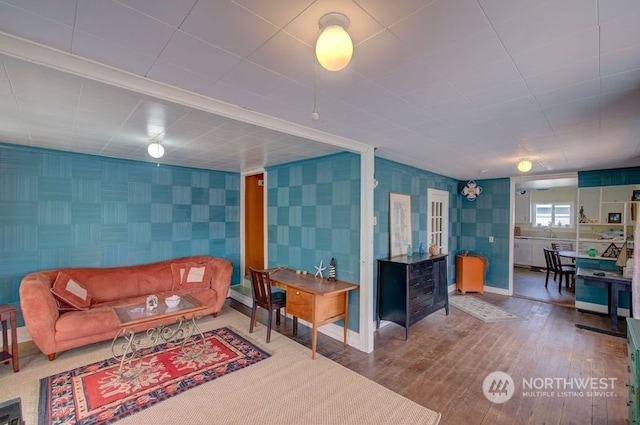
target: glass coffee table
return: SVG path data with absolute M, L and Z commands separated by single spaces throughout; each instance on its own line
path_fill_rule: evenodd
M 196 357 L 203 353 L 205 346 L 205 339 L 203 333 L 198 326 L 196 321 L 208 307 L 191 295 L 187 294 L 181 297 L 179 304 L 175 307 L 171 308 L 166 305 L 163 298 L 159 300 L 157 308 L 152 311 L 147 311 L 146 303 L 142 303 L 112 308 L 120 323 L 120 329 L 112 341 L 111 348 L 114 359 L 120 362 L 118 373 L 122 379 L 133 379 L 143 373 L 142 360 L 144 350 L 165 342 L 172 342 L 180 345 L 183 353 L 191 357 Z M 142 325 L 157 322 L 164 322 L 175 317 L 175 323 L 168 325 L 160 323 L 142 332 L 134 331 Z M 194 335 L 199 335 L 201 338 L 190 338 Z

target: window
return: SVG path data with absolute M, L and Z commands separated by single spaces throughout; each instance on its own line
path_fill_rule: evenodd
M 534 225 L 538 226 L 563 227 L 574 227 L 573 218 L 573 204 L 568 202 L 547 202 L 543 203 L 534 203 Z

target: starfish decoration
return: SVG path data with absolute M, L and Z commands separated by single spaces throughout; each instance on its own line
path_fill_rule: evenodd
M 323 266 L 323 262 L 321 259 L 319 266 L 314 266 L 317 271 L 316 270 L 315 276 L 318 277 L 323 278 L 323 276 L 322 272 L 327 268 Z

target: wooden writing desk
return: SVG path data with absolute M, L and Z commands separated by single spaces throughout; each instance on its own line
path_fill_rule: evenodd
M 292 269 L 279 269 L 270 274 L 270 278 L 275 286 L 286 290 L 286 311 L 293 316 L 311 323 L 312 327 L 312 358 L 316 359 L 317 333 L 317 327 L 343 319 L 344 338 L 343 343 L 347 343 L 348 301 L 348 292 L 357 288 L 358 285 L 337 280 L 332 282 L 309 275 L 296 274 Z M 297 334 L 297 321 L 294 321 L 294 334 Z

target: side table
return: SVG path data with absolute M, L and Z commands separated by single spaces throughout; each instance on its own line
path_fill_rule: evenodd
M 17 333 L 16 308 L 6 304 L 0 304 L 0 321 L 2 324 L 2 334 L 3 348 L 1 353 L 0 351 L 0 363 L 6 363 L 12 361 L 14 372 L 19 372 L 19 367 L 18 344 Z M 8 346 L 7 323 L 8 321 L 11 328 L 11 354 L 9 351 Z

